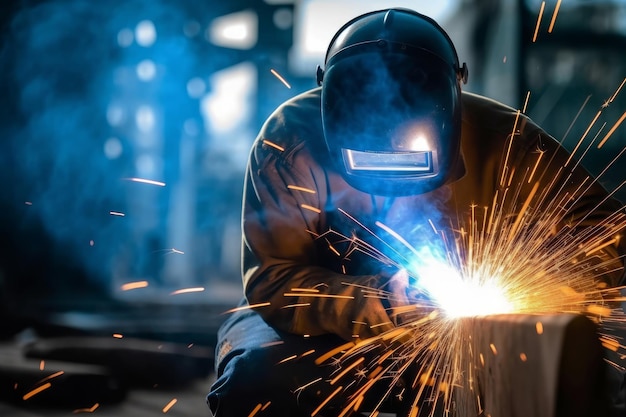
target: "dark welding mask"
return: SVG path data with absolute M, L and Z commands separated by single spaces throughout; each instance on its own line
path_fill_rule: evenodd
M 318 81 L 322 86 L 322 119 L 326 145 L 338 169 L 350 185 L 364 192 L 380 195 L 396 196 L 425 193 L 441 186 L 449 180 L 458 161 L 460 152 L 461 123 L 460 82 L 467 80 L 467 66 L 460 67 L 454 46 L 445 32 L 431 19 L 410 10 L 394 9 L 368 13 L 353 20 L 340 29 L 331 42 L 326 56 L 325 71 L 318 67 Z

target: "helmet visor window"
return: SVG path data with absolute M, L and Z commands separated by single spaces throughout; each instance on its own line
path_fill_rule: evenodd
M 346 167 L 350 172 L 359 171 L 376 171 L 420 173 L 428 173 L 432 172 L 432 152 L 426 151 L 394 153 L 392 152 L 366 152 L 343 148 L 342 151 Z

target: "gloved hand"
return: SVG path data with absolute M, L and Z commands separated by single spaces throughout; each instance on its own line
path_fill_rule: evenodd
M 386 304 L 388 305 L 388 313 L 395 325 L 400 324 L 403 313 L 406 313 L 407 309 L 411 309 L 410 303 L 408 295 L 410 290 L 409 283 L 409 273 L 404 269 L 400 269 L 390 277 L 385 289 L 388 293 L 386 300 Z
M 323 316 L 322 326 L 328 331 L 335 334 L 348 341 L 353 341 L 378 335 L 395 327 L 383 304 L 382 300 L 384 296 L 381 290 L 386 280 L 380 275 L 373 276 L 350 276 L 340 282 L 333 282 L 323 291 L 330 297 L 318 299 L 317 311 Z
M 388 295 L 384 302 L 387 308 L 388 313 L 395 326 L 400 326 L 415 320 L 419 320 L 433 311 L 433 306 L 426 293 L 415 286 L 415 278 L 411 277 L 405 269 L 399 270 L 389 278 L 386 288 Z

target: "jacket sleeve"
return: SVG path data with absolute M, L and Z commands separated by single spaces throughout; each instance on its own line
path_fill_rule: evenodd
M 284 331 L 305 335 L 336 334 L 347 340 L 352 340 L 354 336 L 368 337 L 393 327 L 380 299 L 367 297 L 361 286 L 376 286 L 380 276 L 346 276 L 321 266 L 318 245 L 315 241 L 320 233 L 320 217 L 324 215 L 325 193 L 323 170 L 308 159 L 299 163 L 298 152 L 306 154 L 296 140 L 287 136 L 290 132 L 284 128 L 284 122 L 276 115 L 262 130 L 254 145 L 249 159 L 244 190 L 242 226 L 243 239 L 242 256 L 243 280 L 245 295 L 250 305 L 259 305 L 257 312 L 270 324 Z M 304 130 L 298 134 L 308 134 Z

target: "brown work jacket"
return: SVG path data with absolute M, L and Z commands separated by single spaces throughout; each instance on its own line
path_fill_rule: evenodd
M 395 198 L 365 194 L 349 186 L 334 168 L 324 144 L 320 106 L 321 89 L 317 88 L 297 96 L 280 106 L 264 124 L 251 150 L 245 185 L 242 222 L 243 240 L 242 268 L 245 296 L 267 322 L 281 330 L 304 335 L 337 334 L 347 339 L 353 337 L 355 322 L 369 319 L 370 332 L 376 318 L 358 312 L 381 302 L 350 282 L 365 286 L 382 285 L 388 266 L 410 268 L 411 257 L 416 255 L 402 240 L 419 250 L 430 245 L 439 250 L 446 246 L 456 248 L 455 240 L 468 238 L 468 233 L 497 235 L 488 225 L 508 222 L 514 229 L 496 239 L 520 239 L 520 254 L 508 260 L 505 253 L 498 255 L 505 269 L 516 262 L 535 263 L 542 269 L 542 250 L 555 250 L 572 241 L 573 232 L 556 233 L 564 227 L 580 230 L 598 223 L 620 209 L 618 202 L 606 200 L 606 191 L 547 134 L 523 114 L 491 99 L 464 92 L 462 96 L 462 157 L 453 180 L 444 186 L 426 194 Z M 616 285 L 622 274 L 619 256 L 623 249 L 614 244 L 595 252 L 596 264 L 602 265 L 603 278 Z M 541 215 L 519 218 L 518 213 L 540 210 L 558 214 L 553 218 Z M 558 244 L 548 238 L 544 243 L 528 235 L 544 227 L 543 236 L 557 236 Z M 463 253 L 456 261 L 464 263 Z M 607 257 L 616 261 L 608 266 Z

